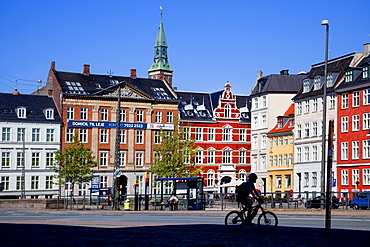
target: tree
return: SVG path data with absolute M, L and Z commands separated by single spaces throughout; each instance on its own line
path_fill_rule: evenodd
M 153 173 L 162 178 L 165 177 L 177 178 L 181 177 L 198 176 L 202 172 L 203 168 L 201 167 L 197 167 L 194 161 L 194 157 L 196 152 L 195 145 L 195 140 L 190 138 L 190 134 L 186 131 L 190 130 L 179 125 L 178 118 L 175 118 L 173 131 L 166 131 L 161 128 L 160 133 L 161 143 L 155 147 L 155 156 L 154 163 L 150 170 Z
M 73 195 L 74 184 L 82 184 L 86 182 L 90 182 L 93 176 L 93 172 L 92 168 L 97 165 L 95 158 L 90 150 L 90 147 L 83 144 L 78 140 L 77 136 L 73 136 L 73 143 L 69 144 L 67 148 L 62 151 L 59 150 L 55 151 L 55 161 L 53 167 L 57 175 L 54 177 L 59 178 L 58 184 L 62 184 L 71 183 L 71 191 L 70 195 L 72 201 Z

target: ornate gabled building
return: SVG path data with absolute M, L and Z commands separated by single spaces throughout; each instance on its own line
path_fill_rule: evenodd
M 3 190 L 0 194 L 0 198 L 21 198 L 28 199 L 56 198 L 59 194 L 59 186 L 55 185 L 53 177 L 56 174 L 52 168 L 53 164 L 54 152 L 60 149 L 60 134 L 61 118 L 52 98 L 44 95 L 22 95 L 17 90 L 12 94 L 0 93 L 0 129 L 1 133 L 0 152 L 1 157 L 0 164 L 0 181 L 3 186 Z
M 337 133 L 337 191 L 340 192 L 357 192 L 370 191 L 370 167 L 369 163 L 370 155 L 370 74 L 370 44 L 365 44 L 363 57 L 357 61 L 361 62 L 352 64 L 343 71 L 344 80 L 339 84 L 335 90 L 337 94 L 338 104 L 337 102 L 338 121 L 336 133 Z M 354 195 L 350 194 L 351 199 Z
M 310 72 L 303 78 L 303 86 L 293 99 L 295 106 L 295 132 L 294 139 L 295 147 L 294 170 L 294 192 L 299 190 L 316 193 L 321 191 L 322 165 L 322 153 L 323 105 L 324 81 L 325 83 L 324 72 L 324 62 L 312 65 Z M 334 120 L 335 126 L 339 126 L 338 117 L 338 104 L 335 89 L 343 80 L 345 76 L 345 70 L 349 67 L 351 67 L 358 63 L 363 53 L 352 53 L 328 61 L 327 88 L 327 121 Z M 336 191 L 336 173 L 337 153 L 334 151 L 333 162 L 333 190 Z M 337 150 L 337 131 L 335 128 L 334 135 L 334 150 Z M 312 198 L 316 195 L 312 193 Z M 326 133 L 329 133 L 328 128 Z
M 267 132 L 271 130 L 276 124 L 276 117 L 283 114 L 293 102 L 292 99 L 300 89 L 302 85 L 302 80 L 306 76 L 302 74 L 296 75 L 289 75 L 288 70 L 283 70 L 277 75 L 274 74 L 258 78 L 253 88 L 250 96 L 251 98 L 251 141 L 252 145 L 251 152 L 251 171 L 257 174 L 259 178 L 257 181 L 256 186 L 263 192 L 267 192 L 267 163 L 268 151 Z
M 182 125 L 188 128 L 188 132 L 195 141 L 197 152 L 195 159 L 197 165 L 204 168 L 202 176 L 205 178 L 205 191 L 209 191 L 220 192 L 220 188 L 225 187 L 224 192 L 233 192 L 235 185 L 246 180 L 247 175 L 250 171 L 250 113 L 249 111 L 250 105 L 248 96 L 233 95 L 230 84 L 226 83 L 223 91 L 212 93 L 182 92 L 178 91 L 176 92 L 179 98 L 179 107 L 180 121 Z

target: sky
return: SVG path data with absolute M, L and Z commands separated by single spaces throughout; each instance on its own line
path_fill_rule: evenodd
M 169 63 L 174 70 L 173 84 L 179 91 L 214 92 L 222 90 L 226 82 L 230 82 L 234 94 L 249 95 L 257 77 L 257 71 L 262 70 L 264 75 L 277 74 L 288 68 L 290 75 L 310 70 L 311 65 L 321 62 L 325 59 L 325 27 L 321 25 L 321 20 L 328 19 L 330 24 L 329 39 L 329 59 L 355 52 L 362 52 L 364 43 L 370 43 L 370 16 L 368 12 L 369 0 L 312 0 L 308 1 L 286 0 L 266 0 L 262 1 L 242 0 L 94 0 L 32 0 L 0 0 L 0 93 L 12 93 L 16 87 L 23 95 L 37 90 L 39 80 L 45 85 L 51 62 L 56 61 L 56 70 L 79 73 L 83 71 L 83 64 L 89 64 L 91 74 L 107 74 L 111 70 L 115 76 L 130 76 L 130 69 L 136 69 L 138 77 L 147 78 L 149 68 L 153 61 L 155 40 L 160 20 L 160 6 L 163 7 L 163 20 L 168 46 Z

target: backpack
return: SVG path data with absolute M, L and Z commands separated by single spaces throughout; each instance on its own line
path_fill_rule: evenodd
M 239 201 L 244 199 L 248 197 L 249 195 L 249 190 L 245 188 L 245 182 L 241 184 L 236 186 L 235 193 L 236 193 L 236 197 L 237 201 Z

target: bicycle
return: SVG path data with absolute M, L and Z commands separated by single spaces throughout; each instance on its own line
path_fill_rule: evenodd
M 257 202 L 259 203 L 252 207 L 252 212 L 256 213 L 256 209 L 258 213 L 259 208 L 262 212 L 259 216 L 257 222 L 259 229 L 265 232 L 271 232 L 275 230 L 278 224 L 278 219 L 276 215 L 272 212 L 270 211 L 265 211 L 262 206 L 262 202 Z M 233 231 L 238 231 L 242 229 L 242 228 L 245 224 L 247 216 L 246 217 L 246 212 L 242 212 L 242 210 L 238 211 L 232 211 L 227 214 L 225 218 L 225 225 L 228 230 Z

